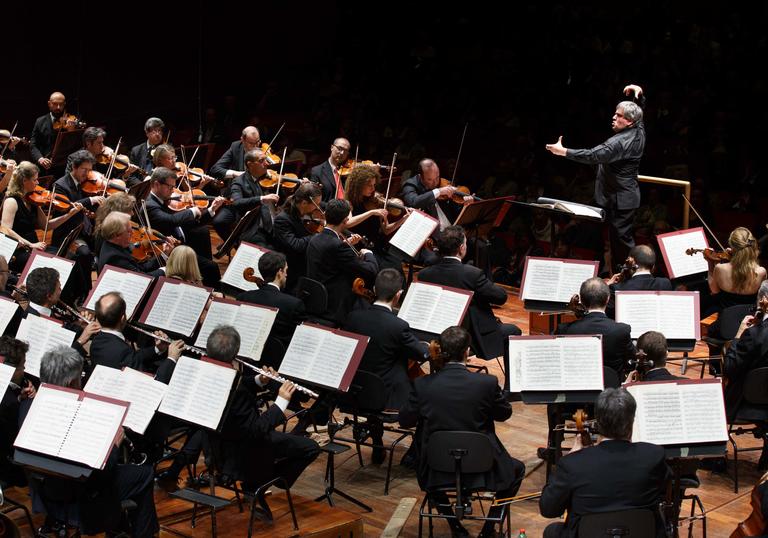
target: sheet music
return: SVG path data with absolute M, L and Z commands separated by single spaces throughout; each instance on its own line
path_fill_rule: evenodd
M 130 320 L 133 316 L 137 307 L 153 279 L 150 277 L 129 271 L 117 271 L 106 265 L 102 271 L 96 287 L 92 290 L 85 308 L 94 311 L 96 303 L 102 296 L 110 292 L 119 292 L 126 303 L 126 318 Z
M 14 301 L 4 297 L 0 297 L 0 334 L 4 334 L 7 327 L 19 307 L 19 305 Z
M 306 379 L 313 362 L 317 357 L 318 352 L 321 347 L 325 331 L 302 324 L 298 326 L 295 331 L 279 369 L 279 373 L 302 379 Z
M 616 291 L 616 321 L 626 323 L 631 326 L 631 336 L 634 340 L 647 331 L 657 331 L 663 333 L 667 339 L 698 339 L 698 294 L 683 292 L 665 292 L 661 293 L 649 292 L 632 292 Z
M 58 270 L 61 288 L 64 288 L 69 278 L 71 272 L 74 265 L 74 261 L 51 255 L 41 253 L 41 251 L 33 250 L 31 255 L 24 270 L 24 280 L 20 282 L 19 286 L 26 283 L 26 276 L 32 271 L 37 268 L 44 267 L 50 267 Z
M 649 442 L 661 445 L 689 444 L 727 441 L 726 417 L 721 386 L 720 382 L 713 383 L 681 382 L 670 381 L 661 383 L 641 383 L 631 384 L 626 387 L 638 401 L 632 440 Z
M 690 256 L 684 252 L 689 248 L 703 249 L 708 247 L 707 241 L 702 228 L 695 228 L 681 233 L 662 234 L 657 236 L 659 242 L 663 247 L 662 252 L 670 278 L 676 278 L 708 271 L 708 263 L 701 252 Z
M 539 259 L 528 257 L 526 262 L 524 288 L 521 292 L 521 297 L 525 300 L 537 300 L 568 303 L 573 294 L 577 294 L 582 283 L 595 275 L 596 269 L 594 264 L 570 263 L 561 260 Z
M 412 328 L 436 334 L 440 334 L 444 329 L 461 324 L 468 304 L 472 297 L 471 294 L 461 293 L 430 284 L 418 282 L 413 282 L 409 288 L 404 301 L 398 313 L 398 317 L 407 321 Z
M 27 415 L 14 442 L 14 446 L 43 454 L 58 455 L 63 440 L 67 434 L 72 420 L 79 407 L 78 394 L 72 392 L 56 390 L 41 385 L 37 392 Z
M 76 336 L 74 332 L 64 328 L 58 322 L 39 316 L 29 315 L 21 321 L 16 338 L 27 342 L 30 345 L 26 355 L 25 372 L 36 377 L 40 378 L 40 367 L 41 359 L 45 352 L 58 345 L 71 346 Z
M 262 277 L 258 270 L 258 260 L 268 250 L 259 248 L 254 245 L 243 242 L 237 249 L 235 254 L 220 281 L 245 291 L 258 289 L 258 284 L 247 281 L 243 276 L 244 270 L 249 267 L 254 269 L 256 276 Z
M 189 336 L 193 333 L 201 314 L 207 303 L 210 294 L 207 289 L 181 283 L 177 284 L 168 281 L 164 281 L 149 314 L 146 319 L 145 324 L 154 327 Z
M 428 237 L 432 234 L 439 224 L 438 221 L 417 210 L 414 210 L 396 232 L 390 240 L 390 244 L 396 247 L 411 257 L 415 257 Z
M 525 337 L 513 337 L 509 339 L 510 373 L 510 392 L 536 391 L 603 390 L 602 346 L 600 337 L 582 337 L 533 338 Z
M 101 365 L 97 365 L 84 389 L 85 392 L 109 397 L 130 402 L 129 410 L 124 422 L 124 426 L 139 434 L 144 434 L 160 403 L 168 386 L 155 380 L 150 376 L 130 368 L 119 370 Z
M 241 346 L 238 354 L 256 361 L 260 360 L 264 346 L 269 335 L 276 318 L 278 311 L 268 308 L 245 304 L 241 304 L 237 313 L 234 324 L 241 336 Z
M 126 408 L 112 403 L 93 398 L 85 397 L 82 401 L 61 447 L 58 456 L 68 460 L 80 462 L 97 469 L 102 468 L 114 443 L 115 435 L 126 413 Z
M 194 345 L 199 348 L 206 349 L 207 340 L 211 332 L 219 325 L 233 325 L 239 308 L 239 305 L 214 300 L 211 303 L 206 314 L 205 318 Z
M 0 362 L 0 395 L 5 393 L 14 374 L 16 369 L 12 366 Z
M 4 257 L 7 263 L 10 262 L 18 246 L 18 241 L 4 234 L 0 233 L 0 256 Z
M 603 218 L 600 212 L 586 206 L 578 204 L 561 201 L 554 204 L 554 209 L 561 209 L 580 216 L 584 216 L 599 219 Z
M 179 359 L 158 411 L 211 429 L 216 429 L 221 420 L 222 415 L 225 409 L 236 373 L 234 369 L 221 366 L 200 360 L 183 356 Z

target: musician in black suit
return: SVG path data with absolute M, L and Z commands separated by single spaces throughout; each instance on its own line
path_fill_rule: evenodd
M 4 256 L 0 256 L 0 296 L 17 302 L 17 296 L 20 300 L 22 294 L 13 291 L 13 293 L 6 289 L 10 272 L 8 264 Z M 25 317 L 25 311 L 21 308 L 17 308 L 14 313 L 11 319 L 8 323 L 3 334 L 10 335 L 16 335 L 22 319 Z
M 0 355 L 4 357 L 4 364 L 15 368 L 8 386 L 4 391 L 0 405 L 0 478 L 5 483 L 15 486 L 24 486 L 27 482 L 21 467 L 12 464 L 13 444 L 18 433 L 18 415 L 21 402 L 29 398 L 33 398 L 36 392 L 34 385 L 26 378 L 24 372 L 26 353 L 29 347 L 27 343 L 18 340 L 8 335 L 2 335 L 0 339 Z
M 631 327 L 624 323 L 619 323 L 607 317 L 605 311 L 610 295 L 608 286 L 601 278 L 595 277 L 584 281 L 581 285 L 579 295 L 580 301 L 586 308 L 587 312 L 584 317 L 575 321 L 558 325 L 555 334 L 562 335 L 589 335 L 598 334 L 602 335 L 603 364 L 611 368 L 623 379 L 626 372 L 628 361 L 634 357 L 635 351 L 630 335 Z
M 514 324 L 501 323 L 494 314 L 491 305 L 503 305 L 508 297 L 505 290 L 488 279 L 483 271 L 476 267 L 461 263 L 467 251 L 467 242 L 463 229 L 459 226 L 447 226 L 436 239 L 442 257 L 439 263 L 422 269 L 417 276 L 420 281 L 473 291 L 473 295 L 464 324 L 472 336 L 472 348 L 478 358 L 490 360 L 503 355 L 505 359 L 505 369 L 508 362 L 508 337 L 522 334 L 521 330 Z
M 151 178 L 151 192 L 146 201 L 146 207 L 151 226 L 165 236 L 174 237 L 195 250 L 205 286 L 217 287 L 220 279 L 220 272 L 218 267 L 212 260 L 211 244 L 210 235 L 206 223 L 210 222 L 216 213 L 223 204 L 225 199 L 221 197 L 214 199 L 206 210 L 195 207 L 188 208 L 181 211 L 174 211 L 168 207 L 168 202 L 173 193 L 176 183 L 176 172 L 165 167 L 158 167 L 153 170 Z
M 329 159 L 311 169 L 310 176 L 310 180 L 321 185 L 322 189 L 322 198 L 323 202 L 327 202 L 335 198 L 344 199 L 344 191 L 343 182 L 338 169 L 346 162 L 349 156 L 350 146 L 350 142 L 345 138 L 340 137 L 334 140 L 331 146 Z
M 427 376 L 416 378 L 408 401 L 400 412 L 400 424 L 404 427 L 418 426 L 417 433 L 420 457 L 417 475 L 419 486 L 425 490 L 442 486 L 449 486 L 455 483 L 454 473 L 444 473 L 431 470 L 427 465 L 428 441 L 431 434 L 438 431 L 447 430 L 478 432 L 488 436 L 494 448 L 494 466 L 487 474 L 462 474 L 462 485 L 468 488 L 482 487 L 495 492 L 498 498 L 514 497 L 525 475 L 525 465 L 509 455 L 504 446 L 495 434 L 494 421 L 506 421 L 512 414 L 511 406 L 504 396 L 494 376 L 466 371 L 466 364 L 470 335 L 466 330 L 460 327 L 449 327 L 439 336 L 439 355 L 432 361 L 438 371 Z M 453 532 L 459 534 L 466 532 L 462 526 L 454 520 L 449 520 Z M 480 536 L 493 536 L 493 523 L 487 522 Z M 434 500 L 443 504 L 446 499 L 444 494 L 432 494 Z M 497 516 L 502 507 L 491 507 L 489 516 Z
M 632 395 L 623 388 L 615 389 L 609 388 L 601 393 L 595 405 L 595 414 L 602 440 L 597 446 L 581 447 L 581 436 L 577 435 L 573 449 L 559 461 L 557 469 L 550 481 L 543 489 L 539 507 L 542 516 L 552 518 L 562 516 L 567 509 L 566 523 L 552 523 L 545 529 L 544 538 L 575 538 L 580 520 L 586 514 L 642 508 L 651 509 L 657 520 L 655 537 L 660 538 L 666 536 L 663 523 L 658 515 L 658 504 L 665 494 L 666 483 L 671 474 L 666 462 L 664 449 L 658 445 L 631 442 L 636 403 Z
M 47 508 L 47 523 L 53 518 L 66 522 L 73 509 L 67 504 L 61 504 L 53 500 L 59 495 L 70 496 L 72 488 L 81 489 L 82 493 L 78 496 L 77 511 L 79 515 L 79 528 L 83 534 L 95 534 L 100 532 L 118 530 L 121 517 L 121 502 L 130 499 L 138 506 L 128 514 L 131 520 L 131 535 L 137 537 L 152 537 L 159 529 L 153 495 L 153 470 L 149 464 L 138 465 L 117 463 L 119 450 L 113 448 L 103 470 L 95 470 L 84 483 L 50 476 L 45 479 L 47 500 L 44 507 L 39 492 L 32 488 L 32 505 L 37 512 Z M 83 358 L 68 346 L 57 346 L 42 355 L 40 367 L 40 382 L 80 390 L 83 365 Z M 23 424 L 30 409 L 31 400 L 26 400 L 20 405 L 19 424 Z
M 246 172 L 233 179 L 230 188 L 231 205 L 223 207 L 218 211 L 213 220 L 213 225 L 220 237 L 224 240 L 229 236 L 236 222 L 244 216 L 247 211 L 258 208 L 258 213 L 247 229 L 243 230 L 240 236 L 240 240 L 252 243 L 272 249 L 272 237 L 273 219 L 272 214 L 279 200 L 279 195 L 274 193 L 266 194 L 262 191 L 259 181 L 267 176 L 268 169 L 266 164 L 267 156 L 261 149 L 255 149 L 245 153 L 244 162 Z
M 275 338 L 287 349 L 297 326 L 306 319 L 306 315 L 304 303 L 296 297 L 284 292 L 289 267 L 284 254 L 270 251 L 259 257 L 258 268 L 264 282 L 258 290 L 249 290 L 238 295 L 236 300 L 279 309 L 268 338 Z M 279 360 L 275 367 L 279 368 Z
M 646 370 L 641 379 L 636 368 L 627 378 L 627 382 L 635 381 L 639 380 L 644 381 L 665 381 L 686 379 L 685 377 L 675 376 L 667 370 L 666 365 L 668 350 L 668 345 L 665 337 L 662 333 L 655 331 L 647 331 L 638 338 L 636 346 L 639 355 L 641 351 L 645 356 L 646 364 Z
M 51 169 L 52 165 L 51 155 L 55 142 L 57 134 L 53 128 L 53 123 L 65 114 L 66 104 L 66 98 L 61 92 L 55 92 L 50 95 L 48 102 L 48 113 L 36 119 L 30 138 L 30 150 L 33 161 L 46 170 Z
M 299 278 L 306 274 L 306 251 L 312 235 L 302 219 L 315 220 L 309 223 L 321 229 L 324 221 L 324 214 L 320 208 L 321 198 L 321 187 L 312 181 L 299 186 L 292 196 L 288 197 L 281 212 L 275 217 L 273 224 L 273 237 L 277 249 L 284 253 L 291 268 L 286 285 L 286 290 L 293 290 Z
M 245 153 L 261 147 L 261 141 L 259 130 L 255 127 L 251 126 L 247 126 L 242 132 L 240 139 L 232 143 L 230 147 L 214 165 L 210 168 L 210 175 L 219 180 L 233 179 L 243 174 L 245 170 Z
M 639 164 L 644 152 L 646 137 L 643 120 L 643 108 L 645 104 L 645 98 L 642 87 L 632 84 L 625 87 L 623 93 L 627 95 L 633 94 L 635 101 L 622 101 L 616 107 L 612 122 L 613 136 L 601 144 L 590 149 L 570 149 L 562 146 L 562 135 L 555 144 L 547 144 L 546 149 L 554 154 L 578 162 L 598 166 L 595 187 L 595 202 L 607 211 L 606 220 L 609 224 L 612 259 L 617 260 L 625 259 L 629 250 L 635 245 L 632 229 L 635 212 L 640 205 L 640 190 L 638 180 Z
M 359 241 L 361 237 L 353 235 L 345 242 L 342 238 L 351 210 L 349 203 L 345 200 L 331 200 L 325 210 L 326 226 L 321 233 L 312 236 L 307 249 L 307 277 L 321 282 L 326 287 L 328 298 L 328 306 L 327 315 L 341 324 L 352 309 L 356 301 L 352 288 L 352 283 L 357 276 L 373 282 L 378 271 L 378 267 L 375 257 L 371 251 L 366 249 L 359 250 L 359 255 L 351 245 Z
M 630 249 L 625 265 L 634 270 L 630 278 L 623 278 L 624 271 L 614 274 L 609 283 L 611 298 L 606 312 L 609 317 L 613 318 L 615 313 L 615 291 L 636 291 L 641 290 L 672 291 L 673 287 L 669 279 L 664 277 L 654 277 L 652 272 L 656 263 L 656 255 L 653 249 L 647 245 L 637 245 Z
M 90 349 L 90 357 L 94 366 L 99 365 L 119 369 L 126 367 L 141 371 L 155 371 L 158 364 L 168 352 L 168 342 L 156 338 L 153 346 L 136 349 L 127 342 L 123 333 L 127 324 L 126 311 L 126 304 L 119 292 L 109 292 L 101 297 L 96 301 L 95 312 L 96 317 L 102 328 L 93 338 Z M 156 331 L 156 335 L 167 339 L 167 335 L 161 331 Z
M 274 402 L 262 413 L 249 389 L 243 382 L 243 377 L 239 374 L 235 391 L 223 423 L 220 436 L 223 473 L 243 482 L 243 490 L 253 491 L 261 482 L 275 477 L 264 477 L 261 471 L 265 464 L 256 456 L 266 447 L 277 459 L 274 464 L 276 474 L 283 477 L 290 487 L 306 467 L 314 461 L 320 452 L 316 441 L 301 436 L 275 431 L 275 427 L 285 422 L 286 418 L 284 412 L 296 389 L 290 380 L 283 383 Z M 206 345 L 208 357 L 228 363 L 239 369 L 243 366 L 235 360 L 240 346 L 240 336 L 232 326 L 219 326 L 211 332 Z M 269 381 L 266 377 L 258 376 L 255 383 L 263 386 Z
M 100 234 L 103 239 L 98 258 L 98 270 L 100 274 L 106 264 L 141 273 L 146 273 L 152 277 L 165 275 L 163 268 L 159 267 L 158 259 L 154 256 L 147 261 L 139 263 L 133 257 L 130 250 L 132 230 L 130 214 L 115 211 L 106 216 L 100 228 Z M 157 247 L 159 253 L 167 253 L 170 247 L 165 242 L 162 247 Z
M 164 123 L 160 118 L 152 117 L 145 121 L 144 130 L 147 140 L 133 147 L 130 152 L 130 162 L 140 168 L 133 176 L 131 183 L 138 181 L 143 181 L 144 176 L 151 174 L 153 168 L 152 155 L 151 157 L 152 150 L 162 142 L 163 135 Z

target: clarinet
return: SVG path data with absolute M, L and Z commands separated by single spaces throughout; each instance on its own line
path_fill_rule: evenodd
M 255 371 L 259 374 L 268 378 L 274 380 L 278 382 L 283 383 L 290 380 L 283 377 L 269 373 L 269 372 L 255 366 L 238 358 L 234 359 L 236 360 L 245 366 Z M 319 398 L 319 394 L 298 384 L 294 383 L 297 390 L 306 394 L 311 397 L 315 398 L 315 399 Z
M 141 328 L 134 324 L 128 323 L 127 325 L 137 331 L 158 340 L 169 343 L 169 344 L 173 342 L 170 338 L 159 336 L 147 330 Z M 193 346 L 184 343 L 184 349 L 192 353 L 197 354 L 201 356 L 205 354 L 205 352 Z

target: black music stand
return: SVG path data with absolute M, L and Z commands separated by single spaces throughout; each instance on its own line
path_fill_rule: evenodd
M 136 184 L 129 188 L 127 192 L 131 195 L 134 196 L 137 201 L 145 200 L 148 196 L 151 190 L 151 181 L 147 180 Z
M 508 212 L 508 203 L 513 197 L 503 197 L 484 200 L 478 200 L 470 203 L 463 206 L 461 211 L 454 224 L 462 226 L 468 239 L 472 238 L 474 241 L 474 258 L 475 264 L 478 264 L 479 248 L 478 239 L 481 237 L 487 237 L 490 231 L 502 221 Z
M 74 242 L 79 236 L 84 226 L 85 225 L 81 223 L 71 230 L 59 247 L 56 253 L 56 256 L 61 257 L 66 257 L 67 253 Z
M 65 167 L 67 164 L 68 156 L 82 146 L 82 140 L 83 128 L 70 131 L 66 131 L 62 130 L 58 132 L 50 158 L 52 162 L 52 167 Z
M 260 206 L 246 212 L 244 216 L 240 219 L 228 237 L 224 241 L 218 249 L 213 255 L 214 258 L 220 258 L 225 255 L 229 256 L 232 249 L 236 247 L 239 244 L 242 233 L 249 228 L 258 213 Z

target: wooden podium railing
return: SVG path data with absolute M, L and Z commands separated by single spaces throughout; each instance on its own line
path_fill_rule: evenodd
M 638 175 L 639 182 L 665 185 L 676 188 L 683 188 L 685 196 L 690 201 L 691 193 L 691 187 L 689 181 L 642 175 Z M 683 218 L 682 229 L 687 229 L 689 225 L 689 215 L 690 209 L 687 203 L 683 199 Z

